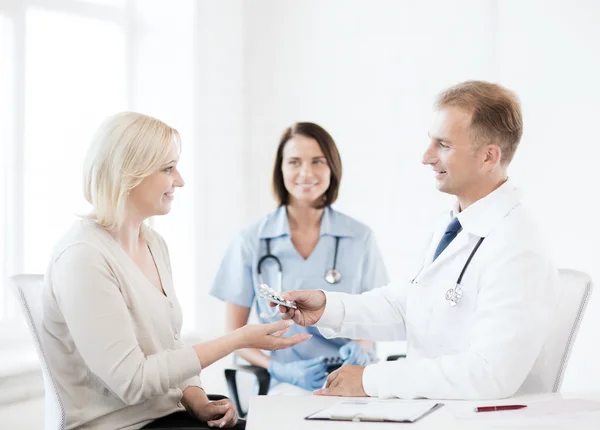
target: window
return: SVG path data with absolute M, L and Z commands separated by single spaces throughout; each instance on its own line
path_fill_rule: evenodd
M 6 215 L 8 207 L 8 194 L 9 178 L 7 174 L 10 163 L 10 148 L 3 142 L 10 142 L 12 139 L 12 122 L 10 105 L 12 101 L 12 91 L 13 85 L 11 73 L 13 66 L 12 56 L 10 50 L 12 43 L 11 37 L 12 33 L 11 23 L 7 17 L 0 12 L 0 164 L 0 270 L 2 274 L 6 273 L 7 259 L 8 252 Z M 6 292 L 4 288 L 0 288 L 0 321 L 4 317 L 7 312 L 6 303 Z
M 33 9 L 26 14 L 26 76 L 24 160 L 23 211 L 23 271 L 27 273 L 43 273 L 52 247 L 75 219 L 74 209 L 81 214 L 89 211 L 82 194 L 82 170 L 83 160 L 93 131 L 105 116 L 125 109 L 127 105 L 125 74 L 125 36 L 122 28 L 115 24 L 58 12 Z
M 125 1 L 14 0 L 0 3 L 0 158 L 2 165 L 0 180 L 0 266 L 2 281 L 0 288 L 0 329 L 16 314 L 14 301 L 7 289 L 7 278 L 17 273 L 44 273 L 53 245 L 77 216 L 89 210 L 82 194 L 82 163 L 92 133 L 104 117 L 128 108 L 128 62 L 127 57 L 128 35 Z
M 126 0 L 78 0 L 85 3 L 93 3 L 103 5 L 113 6 L 120 7 L 124 7 L 126 3 Z

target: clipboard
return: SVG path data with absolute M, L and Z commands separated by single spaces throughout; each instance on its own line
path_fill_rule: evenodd
M 305 417 L 304 420 L 313 420 L 367 422 L 383 422 L 406 423 L 413 423 L 443 406 L 445 404 L 432 401 L 415 401 L 391 400 L 349 400 L 340 402 Z

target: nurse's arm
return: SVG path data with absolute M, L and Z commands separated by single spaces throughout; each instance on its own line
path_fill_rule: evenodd
M 339 337 L 377 341 L 406 340 L 405 316 L 406 302 L 406 285 L 391 283 L 391 284 L 357 295 L 324 291 L 326 298 L 326 305 L 324 313 L 316 324 L 322 335 L 328 338 Z
M 228 332 L 232 332 L 246 325 L 248 321 L 251 308 L 240 306 L 235 304 L 227 303 L 226 306 L 226 329 Z M 240 349 L 236 351 L 236 354 L 253 365 L 264 368 L 268 368 L 271 359 L 259 349 L 248 348 L 246 349 Z
M 352 339 L 356 341 L 357 341 L 362 348 L 368 351 L 372 350 L 374 342 L 369 340 L 359 339 Z

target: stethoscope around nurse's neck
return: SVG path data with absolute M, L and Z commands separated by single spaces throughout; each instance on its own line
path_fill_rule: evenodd
M 283 292 L 283 267 L 279 258 L 272 254 L 270 244 L 271 238 L 265 238 L 267 253 L 258 260 L 257 266 L 257 270 L 259 285 L 265 284 L 262 274 L 262 267 L 264 262 L 269 259 L 274 261 L 277 266 L 277 284 L 274 290 L 280 294 Z M 332 268 L 327 270 L 324 276 L 325 280 L 330 284 L 336 284 L 340 282 L 342 278 L 341 272 L 337 268 L 337 260 L 340 237 L 335 235 L 335 248 Z M 279 314 L 278 308 L 270 308 L 269 316 L 273 317 Z M 267 315 L 262 311 L 259 316 L 264 319 Z
M 454 307 L 458 305 L 462 299 L 463 291 L 461 285 L 462 280 L 465 273 L 472 259 L 481 245 L 485 237 L 481 237 L 478 241 L 468 258 L 462 269 L 454 287 L 448 289 L 445 294 L 445 299 L 448 303 L 450 307 Z M 425 266 L 424 263 L 418 272 L 415 276 L 410 282 L 414 284 L 416 280 Z

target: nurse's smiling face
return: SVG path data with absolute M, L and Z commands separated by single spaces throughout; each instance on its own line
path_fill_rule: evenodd
M 327 160 L 317 141 L 312 138 L 300 135 L 294 135 L 285 145 L 283 151 L 283 158 L 281 168 L 285 187 L 290 195 L 290 204 L 294 205 L 295 203 L 312 204 L 318 199 L 322 197 L 329 187 L 331 176 L 331 171 L 328 165 Z

